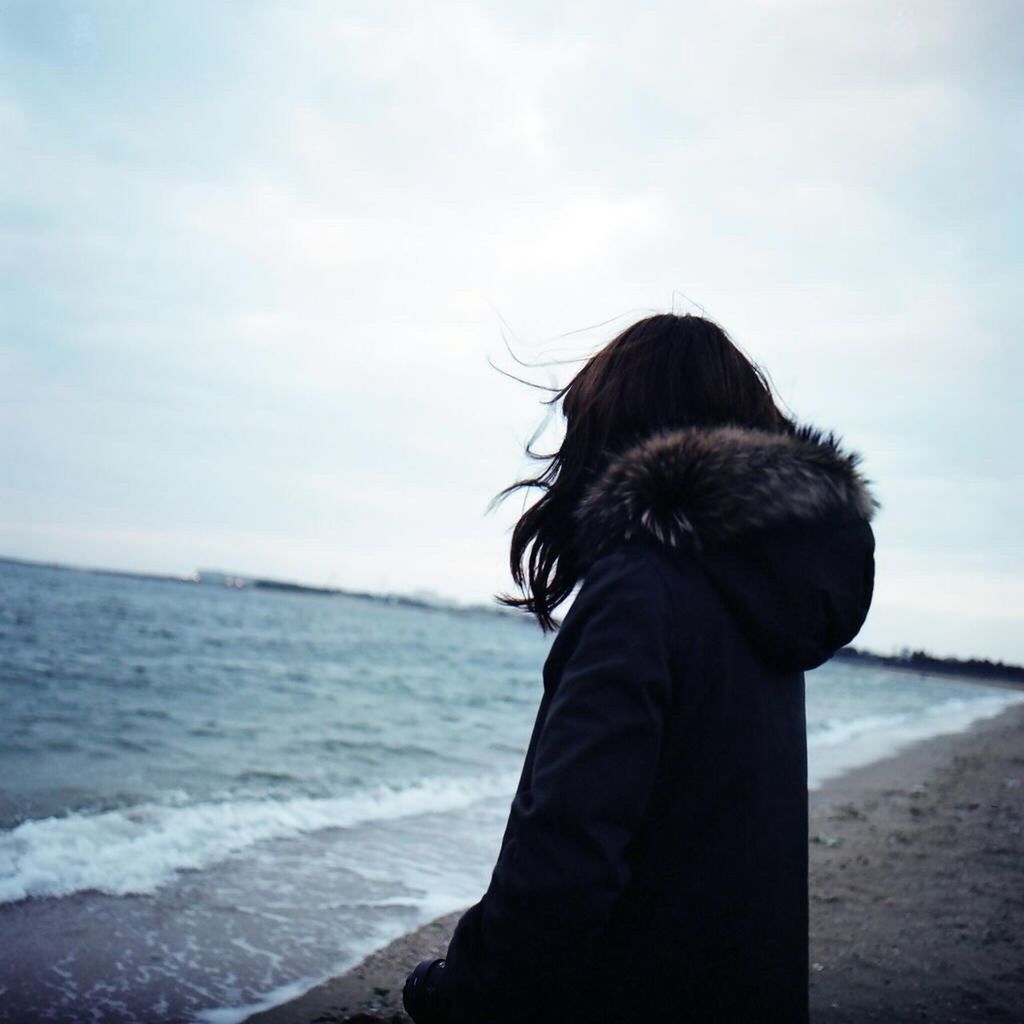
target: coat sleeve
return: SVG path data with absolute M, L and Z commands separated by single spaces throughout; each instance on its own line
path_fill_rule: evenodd
M 561 628 L 572 646 L 549 698 L 548 714 L 538 721 L 532 772 L 513 803 L 508 834 L 485 897 L 461 918 L 448 950 L 445 983 L 450 1022 L 521 1021 L 556 1016 L 562 997 L 576 1004 L 605 931 L 614 902 L 630 878 L 627 849 L 644 814 L 659 765 L 661 742 L 672 694 L 672 624 L 667 586 L 649 555 L 624 546 L 595 562 Z

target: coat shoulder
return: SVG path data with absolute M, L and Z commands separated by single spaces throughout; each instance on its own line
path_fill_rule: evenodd
M 574 636 L 592 615 L 615 609 L 614 621 L 623 620 L 623 629 L 629 621 L 649 636 L 660 629 L 670 636 L 677 656 L 690 650 L 711 623 L 728 618 L 728 613 L 716 591 L 690 551 L 670 548 L 649 536 L 639 535 L 619 542 L 595 560 L 585 573 L 579 593 L 561 625 L 567 640 Z
M 673 602 L 673 583 L 670 563 L 645 539 L 637 538 L 620 542 L 597 558 L 588 568 L 582 579 L 578 594 L 565 620 L 566 624 L 585 610 L 598 606 L 605 607 L 610 603 L 616 604 L 641 602 L 650 609 L 669 607 Z
M 648 592 L 652 599 L 661 599 L 681 614 L 688 608 L 691 615 L 698 611 L 702 614 L 718 614 L 725 610 L 714 587 L 691 550 L 670 547 L 648 535 L 638 535 L 627 540 L 622 540 L 594 562 L 584 576 L 584 585 L 590 580 L 598 580 L 622 585 L 625 581 Z

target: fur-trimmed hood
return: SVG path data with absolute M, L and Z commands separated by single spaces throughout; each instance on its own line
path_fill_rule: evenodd
M 858 469 L 860 455 L 844 452 L 835 436 L 809 426 L 798 427 L 792 435 L 727 425 L 719 428 L 686 428 L 656 433 L 613 459 L 587 491 L 576 512 L 580 528 L 578 546 L 589 562 L 616 541 L 644 531 L 670 547 L 717 547 L 751 533 L 792 522 L 821 520 L 830 516 L 853 517 L 870 522 L 878 505 Z
M 859 470 L 860 456 L 843 450 L 836 436 L 805 425 L 788 434 L 734 426 L 713 428 L 685 428 L 655 433 L 614 457 L 586 491 L 577 508 L 577 552 L 583 571 L 620 542 L 642 537 L 698 563 L 722 595 L 764 657 L 782 667 L 812 668 L 853 638 L 865 618 L 872 594 L 874 538 L 869 525 L 879 505 Z

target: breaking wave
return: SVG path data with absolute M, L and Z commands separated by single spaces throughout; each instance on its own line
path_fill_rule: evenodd
M 971 698 L 950 698 L 928 707 L 907 712 L 887 714 L 877 713 L 849 719 L 830 719 L 810 728 L 808 736 L 809 787 L 813 789 L 843 772 L 895 754 L 910 744 L 934 736 L 959 732 L 978 720 L 996 715 L 1011 705 L 1024 701 L 1024 694 L 1008 692 L 988 693 Z
M 458 811 L 486 799 L 511 796 L 517 776 L 505 774 L 475 779 L 430 779 L 402 788 L 380 788 L 375 791 L 334 798 L 304 798 L 210 802 L 181 806 L 148 803 L 97 813 L 74 812 L 65 816 L 26 821 L 0 835 L 0 904 L 32 897 L 64 897 L 87 889 L 118 896 L 150 893 L 173 879 L 178 872 L 206 868 L 260 842 L 324 830 L 431 813 Z

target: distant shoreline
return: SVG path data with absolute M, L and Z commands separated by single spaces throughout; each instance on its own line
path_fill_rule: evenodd
M 274 579 L 216 572 L 217 576 L 234 582 L 203 582 L 202 573 L 210 574 L 211 570 L 203 570 L 187 575 L 177 575 L 121 570 L 0 556 L 0 566 L 7 564 L 33 568 L 49 569 L 109 577 L 192 586 L 202 585 L 234 590 L 259 590 L 306 595 L 317 597 L 341 597 L 393 606 L 418 608 L 431 611 L 443 611 L 461 614 L 483 614 L 516 621 L 527 621 L 528 617 L 523 613 L 505 607 L 480 604 L 463 604 L 440 597 L 435 600 L 403 594 L 370 592 L 317 586 Z
M 317 586 L 267 578 L 202 570 L 186 576 L 179 576 L 71 565 L 0 556 L 0 565 L 9 564 L 139 580 L 222 587 L 226 589 L 250 589 L 319 597 L 342 597 L 392 606 L 465 614 L 496 616 L 510 621 L 533 622 L 525 613 L 501 606 L 478 604 L 462 604 L 439 597 L 435 600 L 404 594 L 378 593 Z M 1024 667 L 980 658 L 939 658 L 921 650 L 907 651 L 897 656 L 880 654 L 848 645 L 833 656 L 835 661 L 884 667 L 896 670 L 954 677 L 1024 689 Z
M 916 651 L 903 656 L 887 656 L 849 646 L 837 651 L 832 660 L 862 665 L 878 665 L 892 669 L 920 674 L 953 676 L 964 679 L 1006 684 L 1015 688 L 1024 687 L 1024 667 L 1015 665 L 975 658 L 970 659 L 938 658 L 921 651 Z

